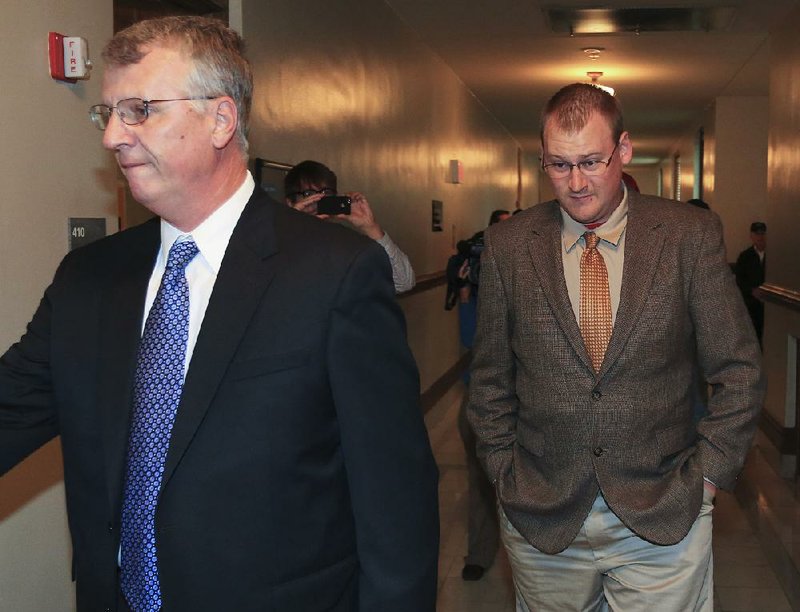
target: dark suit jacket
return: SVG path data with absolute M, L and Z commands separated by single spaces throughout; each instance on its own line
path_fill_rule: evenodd
M 472 367 L 470 417 L 478 438 L 479 450 L 509 520 L 536 548 L 551 554 L 562 550 L 572 542 L 600 490 L 614 513 L 636 534 L 658 544 L 674 544 L 684 537 L 699 514 L 704 476 L 722 488 L 730 488 L 740 470 L 753 435 L 763 396 L 759 349 L 725 257 L 719 218 L 708 211 L 630 192 L 621 295 L 613 333 L 599 374 L 593 372 L 568 295 L 562 264 L 561 219 L 557 201 L 541 204 L 487 230 L 479 300 L 479 320 Z M 696 426 L 692 417 L 692 375 L 698 365 L 713 390 L 707 414 Z
M 156 519 L 161 584 L 165 612 L 276 611 L 398 611 L 434 610 L 438 546 L 437 475 L 420 411 L 417 370 L 405 339 L 405 321 L 395 300 L 388 259 L 377 242 L 273 202 L 258 189 L 245 209 L 229 243 L 193 353 L 168 452 Z M 22 340 L 7 352 L 0 363 L 0 474 L 55 434 L 61 435 L 79 611 L 116 609 L 120 509 L 133 380 L 146 288 L 161 239 L 157 219 L 70 253 L 61 264 Z

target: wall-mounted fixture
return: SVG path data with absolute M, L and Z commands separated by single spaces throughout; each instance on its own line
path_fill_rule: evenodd
M 56 32 L 49 32 L 48 42 L 50 74 L 53 79 L 73 83 L 80 79 L 89 79 L 92 63 L 88 56 L 88 44 L 85 38 L 77 37 L 68 37 Z
M 449 161 L 449 171 L 448 182 L 452 183 L 457 184 L 461 183 L 463 179 L 463 168 L 462 164 L 460 160 L 455 159 Z
M 603 76 L 604 73 L 599 71 L 591 71 L 586 73 L 591 80 L 591 84 L 605 91 L 614 97 L 615 93 L 614 88 L 607 86 L 599 84 L 598 79 Z

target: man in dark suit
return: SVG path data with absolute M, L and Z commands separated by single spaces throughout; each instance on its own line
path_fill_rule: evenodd
M 765 281 L 766 252 L 766 236 L 767 228 L 764 222 L 753 222 L 750 227 L 750 237 L 753 245 L 739 254 L 735 267 L 737 282 L 760 343 L 763 336 L 764 312 L 764 306 L 756 291 Z
M 719 218 L 714 213 L 625 190 L 621 177 L 623 164 L 631 160 L 632 148 L 616 99 L 590 84 L 573 84 L 553 95 L 542 115 L 543 168 L 551 180 L 558 200 L 543 203 L 487 230 L 480 285 L 478 327 L 471 373 L 469 416 L 478 437 L 478 450 L 499 498 L 501 531 L 514 573 L 518 610 L 653 610 L 677 612 L 712 609 L 711 516 L 716 487 L 731 489 L 747 453 L 764 396 L 758 347 L 726 260 Z M 698 366 L 713 389 L 706 416 L 695 424 L 692 412 L 692 378 Z
M 345 228 L 319 222 L 269 198 L 256 187 L 247 169 L 246 127 L 253 82 L 239 36 L 216 19 L 175 17 L 142 22 L 117 34 L 104 50 L 103 103 L 90 110 L 106 148 L 113 151 L 135 197 L 161 218 L 70 253 L 61 264 L 23 338 L 0 361 L 0 474 L 55 435 L 61 435 L 78 611 L 118 610 L 188 612 L 252 611 L 407 611 L 434 610 L 438 548 L 437 475 L 418 404 L 418 375 L 406 341 L 403 317 L 395 301 L 388 259 L 378 244 Z

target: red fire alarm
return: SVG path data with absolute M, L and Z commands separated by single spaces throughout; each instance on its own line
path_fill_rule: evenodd
M 49 32 L 49 54 L 50 76 L 54 79 L 72 83 L 75 83 L 78 79 L 65 76 L 64 53 L 64 36 L 56 32 Z

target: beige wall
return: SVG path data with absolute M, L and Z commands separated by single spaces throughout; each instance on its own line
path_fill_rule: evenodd
M 338 174 L 340 191 L 364 191 L 381 225 L 408 255 L 418 276 L 442 271 L 456 242 L 485 227 L 492 209 L 516 207 L 518 145 L 443 63 L 402 23 L 386 4 L 346 0 L 334 3 L 324 0 L 270 2 L 243 0 L 241 4 L 242 31 L 254 69 L 256 93 L 251 118 L 251 156 L 294 164 L 307 158 L 324 162 Z M 420 367 L 423 391 L 452 365 L 459 355 L 455 311 L 443 313 L 444 286 L 402 301 L 409 320 L 411 345 Z M 523 157 L 523 206 L 536 201 L 538 173 L 529 154 Z M 444 201 L 444 232 L 431 232 L 431 200 Z M 462 161 L 463 180 L 459 185 L 447 181 L 450 159 Z
M 658 190 L 658 182 L 659 168 L 655 166 L 628 166 L 624 169 L 635 179 L 641 193 L 648 195 L 659 195 Z M 633 144 L 635 150 L 635 138 L 632 134 Z
M 703 114 L 702 123 L 704 131 L 703 198 L 722 219 L 728 260 L 735 261 L 739 253 L 750 245 L 749 226 L 752 221 L 763 220 L 766 210 L 767 188 L 767 137 L 769 121 L 769 96 L 730 96 L 717 98 L 711 108 Z M 681 162 L 681 202 L 692 198 L 696 178 L 693 164 L 698 126 L 687 131 L 676 144 L 669 158 L 662 163 L 664 182 L 664 197 L 673 198 L 674 155 L 679 155 Z
M 705 111 L 702 125 L 704 132 L 703 184 L 703 194 L 702 198 L 714 209 L 715 192 L 716 182 L 715 178 L 716 158 L 716 115 L 713 105 Z
M 793 292 L 800 293 L 800 264 L 794 248 L 796 240 L 794 235 L 800 225 L 800 119 L 797 112 L 800 102 L 800 40 L 797 35 L 797 29 L 800 24 L 800 9 L 796 9 L 772 34 L 769 115 L 768 165 L 769 169 L 768 192 L 765 220 L 769 231 L 767 282 Z M 800 335 L 800 312 L 768 303 L 765 313 L 765 359 L 769 380 L 766 409 L 780 423 L 787 427 L 794 427 L 797 404 L 795 375 L 797 340 Z
M 0 150 L 0 221 L 4 234 L 0 246 L 0 285 L 4 288 L 0 302 L 0 344 L 7 346 L 21 335 L 60 259 L 67 251 L 67 217 L 107 217 L 110 228 L 116 224 L 113 161 L 100 147 L 101 134 L 88 123 L 87 108 L 99 99 L 101 69 L 98 52 L 112 30 L 111 2 L 98 0 L 4 2 L 0 44 L 0 79 L 3 83 L 0 105 L 3 146 Z M 70 553 L 64 508 L 59 447 L 56 442 L 41 450 L 0 481 L 0 610 L 27 612 L 72 610 L 74 597 L 69 572 Z M 98 65 L 90 81 L 73 84 L 56 83 L 49 76 L 47 43 L 49 30 L 88 39 L 90 54 Z
M 422 45 L 386 5 L 352 0 L 333 3 L 322 0 L 265 3 L 258 0 L 243 0 L 243 31 L 255 73 L 256 90 L 251 123 L 251 155 L 291 163 L 310 158 L 324 162 L 338 173 L 340 188 L 365 191 L 384 228 L 400 242 L 419 275 L 442 270 L 454 242 L 483 228 L 493 208 L 514 208 L 517 184 L 517 144 L 442 62 Z M 430 232 L 431 199 L 443 200 L 446 232 Z M 461 159 L 464 179 L 460 185 L 447 182 L 448 161 Z M 535 200 L 535 175 L 524 164 L 526 191 L 521 201 Z M 302 35 L 298 37 L 297 24 L 302 24 Z
M 762 220 L 766 211 L 767 189 L 767 137 L 769 126 L 769 98 L 764 96 L 717 97 L 715 105 L 716 142 L 715 147 L 715 176 L 713 200 L 713 208 L 723 219 L 728 259 L 733 262 L 741 251 L 750 246 L 749 227 L 753 221 Z

